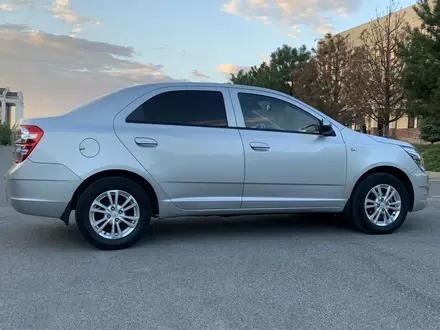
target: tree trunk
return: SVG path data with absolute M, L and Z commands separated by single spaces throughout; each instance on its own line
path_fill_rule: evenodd
M 383 136 L 385 137 L 389 137 L 389 123 L 386 123 L 384 120 L 383 127 Z
M 389 122 L 385 119 L 380 118 L 377 122 L 378 122 L 378 135 L 384 137 L 388 137 L 389 133 Z
M 383 126 L 382 121 L 381 119 L 377 121 L 377 135 L 379 136 L 383 136 Z
M 295 97 L 293 89 L 294 83 L 294 72 L 293 70 L 290 76 L 290 96 Z

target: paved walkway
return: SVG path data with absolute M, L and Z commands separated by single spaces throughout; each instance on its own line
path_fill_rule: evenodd
M 440 181 L 440 172 L 429 172 L 428 170 L 427 174 L 428 173 L 430 180 L 431 181 Z

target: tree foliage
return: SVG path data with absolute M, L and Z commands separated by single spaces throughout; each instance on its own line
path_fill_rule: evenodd
M 344 123 L 350 122 L 355 117 L 363 114 L 359 111 L 357 99 L 359 91 L 354 84 L 364 79 L 361 74 L 359 65 L 362 61 L 359 49 L 355 49 L 352 44 L 348 42 L 349 36 L 334 36 L 327 34 L 317 51 L 316 56 L 318 93 L 324 100 L 324 111 L 330 116 Z M 358 80 L 359 76 L 362 79 Z
M 236 75 L 232 74 L 230 79 L 232 83 L 236 84 L 249 85 L 273 89 L 287 94 L 291 94 L 292 75 L 292 71 L 298 66 L 308 61 L 311 57 L 312 51 L 308 50 L 304 45 L 299 48 L 293 48 L 287 45 L 283 45 L 271 53 L 269 63 L 264 62 L 257 66 L 251 67 L 249 71 L 240 70 Z
M 367 86 L 366 90 L 367 94 L 367 98 L 371 103 L 369 114 L 373 119 L 383 126 L 383 135 L 388 135 L 389 124 L 401 118 L 406 112 L 404 91 L 400 83 L 400 79 L 404 64 L 398 56 L 398 50 L 399 46 L 405 39 L 405 29 L 406 23 L 405 18 L 405 14 L 401 12 L 397 12 L 394 2 L 392 2 L 386 15 L 382 17 L 379 16 L 370 22 L 369 28 L 365 29 L 361 35 L 360 39 L 362 40 L 366 54 L 366 62 Z
M 317 68 L 317 87 L 319 95 L 324 99 L 325 109 L 323 109 L 328 115 L 343 122 L 348 120 L 353 116 L 349 113 L 352 109 L 351 101 L 351 87 L 349 81 L 350 75 L 348 74 L 351 69 L 352 56 L 352 52 L 347 40 L 348 36 L 344 37 L 327 34 L 324 39 L 320 44 L 317 51 L 315 64 Z
M 426 117 L 421 120 L 420 130 L 421 134 L 422 135 L 420 137 L 424 140 L 432 143 L 439 142 L 440 140 L 440 118 L 436 117 Z
M 422 22 L 421 26 L 412 29 L 408 28 L 405 42 L 402 42 L 399 47 L 399 56 L 405 65 L 402 75 L 402 83 L 408 103 L 409 110 L 412 114 L 431 117 L 440 117 L 440 1 L 434 1 L 434 6 L 431 7 L 428 0 L 419 0 L 417 4 L 413 8 Z
M 317 50 L 312 60 L 297 67 L 293 72 L 292 91 L 294 96 L 311 105 L 317 108 L 331 117 L 344 123 L 350 123 L 354 118 L 362 117 L 365 111 L 365 102 L 363 101 L 365 92 L 365 77 L 361 72 L 363 68 L 364 58 L 363 48 L 355 47 L 348 40 L 349 36 L 343 37 L 339 35 L 334 36 L 327 34 L 324 39 L 320 42 Z
M 11 140 L 11 136 L 12 132 L 11 128 L 6 124 L 0 124 L 0 146 L 2 145 L 6 145 L 10 144 Z
M 368 114 L 371 118 L 372 109 L 372 103 L 369 98 L 368 87 L 371 76 L 367 68 L 368 63 L 367 60 L 367 52 L 365 46 L 360 46 L 354 47 L 350 64 L 350 69 L 347 73 L 347 81 L 350 87 L 350 103 L 352 108 L 353 120 L 356 123 L 361 124 L 365 124 L 365 118 Z
M 318 109 L 324 109 L 324 99 L 319 96 L 318 91 L 318 73 L 316 61 L 316 57 L 314 56 L 307 62 L 299 63 L 293 71 L 291 76 L 292 80 L 292 95 L 298 99 Z

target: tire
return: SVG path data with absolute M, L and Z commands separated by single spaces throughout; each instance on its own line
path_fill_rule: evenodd
M 97 181 L 91 184 L 81 195 L 78 201 L 76 211 L 76 222 L 80 232 L 85 239 L 92 245 L 102 250 L 117 250 L 127 248 L 137 243 L 143 236 L 148 228 L 151 217 L 151 204 L 148 195 L 141 187 L 131 180 L 121 177 L 109 177 Z M 131 196 L 135 201 L 135 203 L 127 202 L 130 209 L 124 212 L 121 210 L 118 218 L 118 207 L 114 207 L 116 211 L 110 211 L 110 203 L 106 192 L 111 191 L 112 202 L 115 200 L 115 191 L 118 190 L 118 198 L 120 206 Z M 96 198 L 101 198 L 101 205 L 107 207 L 109 211 L 105 210 L 99 206 L 95 206 L 94 209 L 99 209 L 99 212 L 93 212 L 92 220 L 90 220 L 90 215 L 92 206 Z M 92 221 L 96 220 L 97 228 L 106 225 L 100 235 L 94 228 Z M 113 234 L 113 239 L 108 236 Z M 112 226 L 114 229 L 112 233 Z M 120 230 L 118 234 L 118 227 Z
M 373 174 L 366 176 L 358 185 L 352 195 L 352 210 L 351 215 L 354 226 L 358 229 L 369 234 L 391 234 L 402 226 L 407 216 L 409 209 L 409 204 L 410 200 L 408 191 L 404 184 L 398 179 L 392 175 L 384 173 L 373 173 Z M 369 207 L 367 211 L 365 207 L 365 202 L 368 195 L 369 199 L 373 199 L 374 194 L 369 194 L 371 190 L 379 185 L 383 185 L 382 190 L 383 194 L 386 194 L 387 185 L 395 189 L 397 193 L 391 199 L 394 210 L 389 210 L 387 214 L 392 214 L 391 217 L 396 216 L 394 220 L 387 224 L 383 221 L 385 214 L 379 216 L 379 220 L 376 224 L 369 220 L 367 212 L 371 215 L 381 206 L 375 206 L 371 207 L 372 203 L 368 203 Z M 395 209 L 398 203 L 395 199 L 400 196 L 400 212 L 398 215 Z

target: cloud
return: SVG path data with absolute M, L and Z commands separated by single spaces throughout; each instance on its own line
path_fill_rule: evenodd
M 210 77 L 202 73 L 197 70 L 192 70 L 192 75 L 193 77 L 202 78 L 210 78 Z
M 228 0 L 229 2 L 224 3 L 221 9 L 222 11 L 242 17 L 247 20 L 253 20 L 260 21 L 266 24 L 275 24 L 284 26 L 295 27 L 301 25 L 309 27 L 313 29 L 314 33 L 321 34 L 332 31 L 332 23 L 329 14 L 331 13 L 343 17 L 355 12 L 359 9 L 362 4 L 362 0 L 311 0 L 307 1 L 301 0 Z M 288 34 L 295 38 L 299 36 L 299 28 Z
M 0 11 L 17 11 L 25 9 L 31 9 L 35 10 L 39 9 L 46 13 L 49 13 L 53 18 L 61 21 L 65 24 L 73 26 L 71 32 L 71 37 L 76 37 L 78 33 L 83 32 L 87 25 L 101 25 L 102 23 L 85 16 L 77 15 L 70 5 L 69 0 L 52 0 L 52 4 L 47 7 L 45 0 L 9 0 L 7 4 L 0 5 Z
M 28 6 L 34 5 L 39 1 L 37 0 L 10 0 L 9 2 L 13 4 L 13 5 Z
M 230 74 L 237 74 L 240 70 L 247 71 L 251 68 L 250 67 L 244 66 L 238 66 L 231 64 L 222 64 L 216 67 L 217 72 L 218 71 L 229 75 Z
M 13 7 L 12 9 L 11 5 L 7 4 L 0 4 L 0 11 L 13 11 Z
M 324 35 L 328 33 L 334 33 L 334 29 L 332 25 L 327 23 L 328 24 L 324 24 L 315 28 L 315 33 L 319 35 Z
M 300 32 L 301 32 L 298 25 L 294 25 L 293 27 L 292 25 L 291 31 L 288 35 L 289 37 L 294 38 L 296 39 L 300 37 Z
M 68 24 L 72 24 L 76 25 L 81 24 L 99 24 L 99 22 L 93 20 L 87 17 L 77 16 L 69 5 L 69 0 L 55 0 L 52 4 L 50 11 L 54 18 L 60 19 Z
M 51 15 L 56 19 L 61 19 L 64 23 L 77 26 L 72 30 L 72 36 L 76 36 L 76 34 L 82 32 L 84 25 L 98 25 L 102 24 L 98 21 L 95 21 L 87 17 L 81 16 L 76 15 L 73 10 L 69 5 L 69 0 L 54 0 L 50 9 Z
M 11 31 L 18 32 L 29 29 L 28 28 L 28 26 L 24 24 L 0 24 L 0 31 Z
M 121 63 L 122 70 L 118 70 L 110 71 L 109 74 L 116 77 L 125 77 L 131 80 L 135 81 L 141 76 L 151 74 L 155 76 L 163 76 L 162 68 L 163 70 L 163 65 L 158 65 L 150 63 L 136 63 L 130 62 L 132 63 Z
M 8 6 L 14 10 L 12 11 L 15 11 L 21 8 L 37 9 L 38 6 L 41 7 L 43 6 L 42 1 L 43 0 L 9 0 L 8 3 L 9 3 Z
M 261 61 L 268 62 L 270 59 L 270 54 L 268 54 L 264 53 L 266 54 L 261 54 L 260 53 L 259 58 Z
M 176 80 L 164 74 L 162 64 L 145 63 L 134 60 L 135 52 L 133 48 L 101 42 L 90 41 L 85 39 L 53 34 L 32 30 L 25 25 L 1 24 L 0 29 L 0 37 L 2 44 L 0 51 L 0 87 L 9 87 L 14 90 L 23 91 L 25 102 L 26 116 L 39 116 L 61 112 L 93 99 L 107 92 L 137 84 L 172 81 Z

